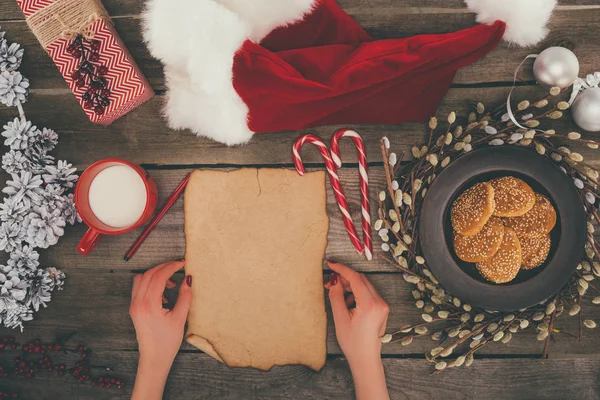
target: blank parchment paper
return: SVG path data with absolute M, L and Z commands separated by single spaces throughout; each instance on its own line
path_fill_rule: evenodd
M 193 276 L 193 302 L 188 318 L 187 342 L 230 366 L 269 370 L 273 365 L 302 364 L 319 371 L 325 364 L 327 324 L 322 281 L 322 262 L 325 253 L 329 223 L 326 209 L 325 172 L 312 172 L 300 177 L 296 171 L 284 169 L 239 169 L 231 172 L 200 170 L 193 172 L 185 192 L 186 272 Z

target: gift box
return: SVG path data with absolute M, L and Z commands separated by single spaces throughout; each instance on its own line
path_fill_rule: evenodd
M 154 96 L 153 90 L 115 30 L 108 14 L 99 0 L 16 0 L 25 15 L 27 23 L 44 48 L 51 57 L 90 120 L 95 123 L 107 125 Z

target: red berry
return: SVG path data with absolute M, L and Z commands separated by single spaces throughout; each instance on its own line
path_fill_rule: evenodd
M 67 46 L 66 52 L 69 54 L 72 54 L 75 49 L 75 46 L 73 44 L 69 44 L 71 45 Z
M 0 343 L 0 350 L 4 349 L 5 348 L 5 344 L 4 343 Z
M 90 100 L 89 100 L 84 103 L 84 107 L 87 109 L 93 109 L 94 107 L 94 102 Z
M 17 345 L 16 344 L 12 344 L 11 347 L 11 349 L 16 349 L 17 347 Z
M 73 58 L 79 58 L 83 55 L 82 54 L 81 50 L 77 49 L 75 49 L 71 54 Z
M 105 76 L 108 72 L 108 68 L 106 66 L 102 65 L 97 68 L 97 74 L 100 76 Z
M 80 79 L 76 81 L 76 86 L 80 88 L 85 86 L 85 81 L 84 79 Z
M 81 72 L 78 70 L 77 70 L 72 73 L 71 77 L 73 80 L 77 80 L 81 78 Z
M 54 351 L 60 351 L 62 348 L 63 347 L 59 344 L 55 344 L 54 347 Z
M 25 361 L 21 361 L 18 363 L 18 367 L 21 368 L 25 368 L 27 364 Z
M 89 56 L 89 60 L 93 62 L 95 62 L 99 61 L 99 57 L 100 58 L 98 53 L 91 53 Z
M 39 353 L 41 350 L 40 346 L 35 346 L 33 350 L 35 353 Z
M 110 97 L 111 93 L 109 89 L 102 89 L 101 94 L 102 97 L 106 98 Z
M 92 40 L 90 45 L 92 49 L 96 51 L 100 49 L 101 45 L 101 42 L 98 40 Z
M 94 110 L 94 112 L 98 115 L 103 115 L 105 111 L 104 107 L 100 105 L 98 105 Z

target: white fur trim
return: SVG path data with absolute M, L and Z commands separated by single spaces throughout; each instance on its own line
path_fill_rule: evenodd
M 243 144 L 250 140 L 254 133 L 247 126 L 248 108 L 233 87 L 232 67 L 235 54 L 247 38 L 259 42 L 275 28 L 294 22 L 311 10 L 315 0 L 148 0 L 143 17 L 143 31 L 145 40 L 152 55 L 162 61 L 165 66 L 165 78 L 168 90 L 164 113 L 171 128 L 178 129 L 189 129 L 196 133 L 229 145 Z
M 249 38 L 257 43 L 263 40 L 274 28 L 291 24 L 300 20 L 308 13 L 312 10 L 318 0 L 216 0 L 220 3 L 235 13 L 248 22 L 253 29 Z
M 557 3 L 557 0 L 464 0 L 470 10 L 477 13 L 477 22 L 490 24 L 497 20 L 502 21 L 506 23 L 506 31 L 504 37 L 506 41 L 522 46 L 530 46 L 535 45 L 545 38 L 548 32 L 547 24 Z

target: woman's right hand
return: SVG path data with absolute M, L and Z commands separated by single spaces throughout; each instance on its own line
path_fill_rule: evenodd
M 331 262 L 327 262 L 332 271 L 329 282 L 324 285 L 328 289 L 333 315 L 337 340 L 349 363 L 355 383 L 357 399 L 370 399 L 374 400 L 389 399 L 381 357 L 382 337 L 385 332 L 389 311 L 389 307 L 366 277 L 344 265 Z

